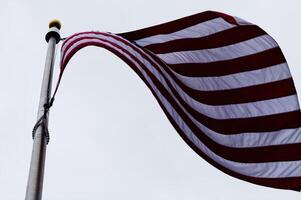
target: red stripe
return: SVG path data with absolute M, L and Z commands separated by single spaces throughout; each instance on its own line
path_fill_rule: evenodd
M 80 32 L 72 35 L 65 39 L 62 44 L 61 49 L 61 53 L 66 53 L 64 52 L 66 51 L 62 52 L 62 50 L 66 45 L 69 41 L 70 40 L 76 37 L 77 36 L 85 34 L 99 33 L 98 32 L 92 31 L 88 31 L 86 32 Z M 70 46 L 65 49 L 67 49 L 71 46 L 69 45 Z M 61 57 L 62 59 L 62 56 Z M 62 68 L 62 65 L 61 66 Z
M 239 174 L 228 169 L 217 163 L 207 156 L 202 152 L 192 143 L 189 140 L 173 120 L 172 118 L 161 103 L 158 98 L 155 94 L 154 92 L 140 73 L 135 67 L 135 65 L 128 60 L 121 54 L 117 51 L 109 47 L 104 45 L 103 47 L 109 50 L 117 55 L 129 64 L 149 87 L 154 95 L 157 99 L 165 113 L 173 125 L 180 134 L 182 137 L 191 147 L 193 149 L 200 155 L 209 162 L 216 167 L 228 174 L 244 180 L 258 184 L 267 186 L 272 187 L 285 189 L 300 190 L 301 181 L 300 177 L 286 178 L 274 178 L 276 179 L 270 178 L 255 178 Z M 80 48 L 73 52 L 73 54 L 80 49 Z M 83 45 L 92 45 L 87 43 Z M 80 47 L 83 48 L 84 46 Z
M 234 18 L 230 16 L 228 16 L 222 13 L 211 11 L 207 11 L 205 12 L 199 13 L 194 15 L 183 18 L 173 21 L 154 26 L 134 31 L 125 33 L 117 34 L 121 36 L 123 36 L 122 37 L 132 41 L 159 34 L 166 34 L 178 31 L 189 27 L 200 23 L 220 17 L 221 17 L 226 21 L 229 23 L 233 24 L 237 24 Z
M 156 54 L 160 54 L 169 53 L 180 51 L 187 51 L 207 49 L 213 48 L 217 48 L 230 45 L 248 40 L 256 37 L 261 36 L 267 34 L 262 29 L 255 25 L 248 25 L 244 26 L 238 26 L 208 36 L 197 38 L 186 38 L 174 40 L 163 43 L 158 43 L 149 45 L 143 47 L 149 50 Z
M 168 65 L 171 69 L 179 74 L 186 76 L 195 77 L 201 77 L 220 76 L 232 74 L 242 72 L 255 70 L 264 68 L 286 62 L 285 58 L 282 53 L 280 48 L 278 47 L 268 50 L 255 54 L 225 61 L 220 61 L 208 63 L 196 63 L 174 64 L 170 64 Z

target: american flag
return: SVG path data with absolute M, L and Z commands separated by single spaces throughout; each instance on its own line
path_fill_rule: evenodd
M 105 32 L 83 32 L 72 35 L 64 41 L 61 51 L 61 72 L 63 72 L 68 62 L 77 51 L 87 46 L 96 46 L 104 48 L 117 55 L 135 71 L 150 89 L 168 118 L 179 134 L 190 147 L 203 158 L 217 168 L 230 175 L 249 182 L 275 188 L 301 190 L 301 115 L 295 88 L 288 66 L 279 46 L 272 37 L 259 27 L 240 18 L 213 11 L 207 11 L 170 22 L 131 32 L 116 34 Z

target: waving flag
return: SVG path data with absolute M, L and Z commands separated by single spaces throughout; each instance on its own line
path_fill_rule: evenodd
M 278 45 L 273 38 L 257 26 L 239 18 L 212 11 L 202 13 L 159 25 L 127 33 L 115 34 L 103 32 L 84 32 L 75 34 L 67 38 L 62 45 L 61 56 L 61 67 L 62 73 L 70 59 L 77 51 L 86 46 L 97 46 L 102 47 L 114 53 L 127 63 L 140 77 L 150 89 L 172 124 L 179 134 L 192 149 L 210 163 L 227 174 L 252 183 L 276 188 L 296 190 L 301 190 L 301 134 L 300 130 L 301 118 L 295 87 L 285 59 Z

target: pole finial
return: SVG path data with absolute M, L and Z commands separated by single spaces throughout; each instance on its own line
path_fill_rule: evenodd
M 60 40 L 60 34 L 61 24 L 59 20 L 52 20 L 49 24 L 49 30 L 46 35 L 45 38 L 47 42 L 49 41 L 51 37 L 54 37 L 56 41 L 57 44 Z
M 55 19 L 51 21 L 50 20 L 49 27 L 50 28 L 55 27 L 60 30 L 61 28 L 61 22 L 59 20 Z

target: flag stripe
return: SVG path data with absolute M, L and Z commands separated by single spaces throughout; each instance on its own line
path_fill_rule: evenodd
M 191 88 L 195 90 L 203 91 L 225 90 L 253 86 L 263 84 L 270 82 L 274 82 L 278 80 L 282 80 L 290 78 L 291 76 L 290 72 L 288 68 L 287 63 L 283 63 L 261 69 L 244 72 L 222 76 L 208 77 L 189 77 L 181 75 L 175 72 L 173 72 L 177 79 L 179 79 L 182 83 Z
M 173 64 L 168 66 L 177 73 L 184 76 L 195 77 L 199 77 L 220 76 L 227 75 L 237 73 L 254 70 L 261 69 L 271 66 L 286 62 L 286 61 L 279 47 L 269 49 L 265 51 L 250 55 L 229 60 L 223 61 L 219 61 L 208 63 L 195 63 Z M 268 59 L 272 57 L 274 59 Z
M 234 18 L 230 16 L 220 13 L 209 11 L 203 13 L 194 15 L 170 22 L 154 26 L 136 31 L 118 34 L 121 36 L 128 39 L 129 40 L 137 40 L 148 37 L 156 35 L 173 33 L 195 25 L 201 23 L 217 18 L 221 17 L 228 22 L 232 24 L 236 24 L 236 22 Z
M 169 36 L 170 37 L 169 42 L 159 43 L 154 43 L 150 45 L 146 46 L 141 44 L 141 42 L 135 41 L 138 45 L 142 46 L 156 54 L 163 54 L 173 52 L 193 50 L 209 49 L 213 48 L 217 48 L 230 45 L 264 35 L 267 33 L 255 25 L 248 25 L 246 26 L 237 26 L 220 32 L 216 32 L 215 34 L 208 35 L 204 37 L 193 38 L 187 37 L 180 39 L 174 39 L 173 35 Z M 194 31 L 193 33 L 197 34 Z
M 234 16 L 232 16 L 235 20 L 238 25 L 250 25 L 253 24 L 241 18 Z
M 254 147 L 261 147 L 273 145 L 292 144 L 297 142 L 301 140 L 300 128 L 292 129 L 285 129 L 277 131 L 269 132 L 258 132 L 244 133 L 232 135 L 224 135 L 216 132 L 208 128 L 193 118 L 189 113 L 185 112 L 203 133 L 204 133 L 210 138 L 220 144 L 224 146 L 239 148 Z
M 134 41 L 141 46 L 147 46 L 153 44 L 160 43 L 164 43 L 170 41 L 186 38 L 196 38 L 203 37 L 214 34 L 215 33 L 233 28 L 236 26 L 227 22 L 222 18 L 219 18 L 221 17 L 206 21 L 190 27 L 168 34 L 164 34 L 156 35 L 144 38 L 137 40 Z
M 234 44 L 222 47 L 214 48 L 210 49 L 194 50 L 188 50 L 169 53 L 157 54 L 156 55 L 168 64 L 192 63 L 207 63 L 226 60 L 229 60 L 258 53 L 273 48 L 278 47 L 278 44 L 268 35 L 264 35 Z

